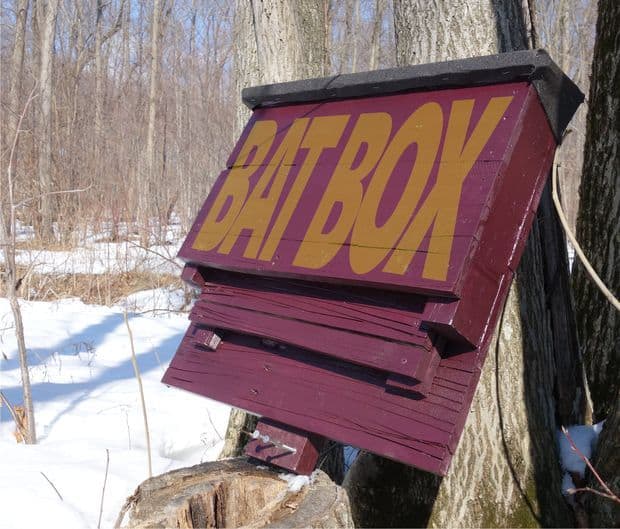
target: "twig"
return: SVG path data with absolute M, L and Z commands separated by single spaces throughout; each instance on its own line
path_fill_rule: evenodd
M 218 436 L 220 440 L 223 440 L 223 437 L 219 432 L 215 426 L 213 422 L 209 411 L 207 409 L 207 413 L 208 419 L 213 429 Z
M 135 243 L 131 241 L 127 241 L 130 246 L 140 249 L 153 254 L 167 261 L 175 266 L 179 269 L 183 269 L 183 265 L 182 265 L 177 262 L 172 258 L 154 250 L 148 247 Z
M 552 198 L 560 220 L 566 234 L 573 246 L 576 254 L 579 258 L 585 269 L 603 294 L 614 307 L 620 311 L 620 302 L 607 287 L 596 272 L 585 255 L 569 226 L 562 208 L 557 191 L 557 183 L 558 163 L 556 162 L 557 154 L 557 150 L 553 161 L 552 178 Z
M 611 490 L 603 480 L 598 473 L 594 468 L 587 457 L 582 453 L 573 440 L 568 431 L 563 425 L 562 427 L 562 431 L 565 436 L 568 440 L 571 447 L 585 463 L 588 467 L 597 480 L 600 485 L 605 491 L 606 494 L 601 494 L 607 497 L 620 504 L 620 498 L 615 494 Z M 579 489 L 568 489 L 571 490 L 581 490 Z
M 584 487 L 580 488 L 570 488 L 565 490 L 569 494 L 575 494 L 581 492 L 589 492 L 611 500 L 615 502 L 619 502 L 620 504 L 620 499 L 616 496 L 612 494 L 612 495 L 599 491 L 590 487 Z
M 81 193 L 86 191 L 92 188 L 92 184 L 84 188 L 78 189 L 73 189 L 52 191 L 48 192 L 24 199 L 13 206 L 14 209 L 17 209 L 31 202 L 47 196 L 66 194 Z
M 106 463 L 104 479 L 101 496 L 101 497 L 98 522 L 97 529 L 100 529 L 103 510 L 104 497 L 105 493 L 109 467 L 109 451 L 106 447 Z
M 127 328 L 130 341 L 133 369 L 138 383 L 141 400 L 147 449 L 149 478 L 152 477 L 152 469 L 151 450 L 150 435 L 148 423 L 147 413 L 144 394 L 141 376 L 139 370 L 136 357 L 133 337 L 128 318 L 127 311 L 125 308 L 124 315 L 124 320 Z
M 11 415 L 15 423 L 17 429 L 22 437 L 22 438 L 26 439 L 26 430 L 24 426 L 17 416 L 15 412 L 14 408 L 2 392 L 0 392 L 0 400 L 5 403 L 6 407 L 8 408 Z
M 51 486 L 54 490 L 60 499 L 60 500 L 64 502 L 64 500 L 63 498 L 56 487 L 52 482 L 46 475 L 44 472 L 40 471 L 41 474 Z

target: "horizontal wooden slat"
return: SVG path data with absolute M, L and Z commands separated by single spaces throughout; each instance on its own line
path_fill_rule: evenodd
M 416 379 L 421 382 L 433 376 L 429 370 L 432 364 L 431 357 L 438 355 L 434 348 L 430 351 L 409 344 L 393 342 L 367 335 L 343 331 L 335 328 L 311 324 L 290 318 L 278 317 L 256 311 L 251 311 L 229 306 L 201 301 L 195 305 L 190 316 L 191 321 L 215 328 L 227 329 L 309 349 L 313 351 L 343 359 L 354 363 L 405 375 Z
M 257 339 L 245 336 L 235 336 L 224 339 L 217 351 L 200 350 L 184 340 L 164 378 L 164 382 L 217 399 L 288 424 L 357 446 L 361 446 L 401 461 L 438 473 L 445 472 L 445 459 L 454 429 L 453 423 L 458 417 L 454 411 L 423 400 L 416 400 L 384 391 L 385 376 L 376 371 L 360 368 L 293 348 L 276 352 L 268 349 Z

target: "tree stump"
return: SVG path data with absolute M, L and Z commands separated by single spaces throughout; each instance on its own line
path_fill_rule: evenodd
M 126 501 L 120 513 L 115 528 L 137 529 L 177 527 L 182 529 L 239 527 L 268 528 L 300 527 L 319 528 L 342 528 L 354 526 L 346 492 L 321 471 L 316 473 L 310 483 L 297 492 L 289 489 L 288 482 L 280 478 L 278 471 L 257 466 L 242 458 L 206 463 L 169 472 L 144 481 Z

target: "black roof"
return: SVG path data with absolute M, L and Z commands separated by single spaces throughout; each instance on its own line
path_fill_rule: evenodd
M 560 142 L 565 129 L 584 96 L 580 90 L 553 61 L 545 50 L 526 50 L 487 56 L 396 68 L 310 79 L 247 88 L 242 91 L 243 102 L 251 109 L 301 103 L 318 102 L 410 92 L 469 86 L 474 86 L 523 81 L 531 82 L 537 91 L 557 141 Z

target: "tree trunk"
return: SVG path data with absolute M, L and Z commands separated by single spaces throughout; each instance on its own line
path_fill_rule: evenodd
M 235 139 L 239 136 L 249 117 L 250 113 L 240 100 L 241 90 L 245 87 L 257 85 L 282 82 L 304 78 L 322 76 L 325 58 L 326 27 L 325 22 L 325 6 L 322 0 L 273 0 L 257 1 L 237 0 L 235 15 L 235 86 L 239 103 L 235 126 Z M 248 439 L 244 432 L 253 432 L 257 419 L 241 410 L 232 410 L 225 445 L 220 457 L 233 457 L 241 454 Z
M 620 4 L 611 0 L 600 0 L 590 93 L 581 195 L 577 225 L 577 238 L 590 262 L 608 288 L 617 296 L 620 291 L 620 232 L 618 221 L 620 214 L 620 71 Z M 618 374 L 620 369 L 620 312 L 604 297 L 581 264 L 576 264 L 574 283 L 579 333 L 593 402 L 595 420 L 607 419 L 599 440 L 594 464 L 603 479 L 615 494 L 620 495 L 620 383 Z M 620 506 L 607 499 L 592 495 L 585 498 L 591 527 L 617 527 L 620 523 Z M 600 491 L 597 481 L 590 475 L 590 486 Z
M 494 338 L 486 359 L 467 423 L 447 476 L 442 479 L 366 453 L 358 457 L 345 480 L 357 526 L 497 527 L 568 526 L 573 524 L 571 513 L 561 494 L 561 475 L 555 441 L 558 417 L 563 422 L 574 422 L 577 417 L 578 380 L 576 339 L 571 328 L 572 310 L 567 290 L 568 281 L 565 242 L 554 215 L 547 188 Z M 532 45 L 527 19 L 518 2 L 456 2 L 395 0 L 394 11 L 398 63 L 402 65 L 445 60 L 526 48 Z
M 580 190 L 581 198 L 577 227 L 577 238 L 586 256 L 605 284 L 616 296 L 620 295 L 620 232 L 618 220 L 620 216 L 620 40 L 618 29 L 620 22 L 620 3 L 610 0 L 600 0 L 599 13 L 590 92 L 584 165 Z M 576 263 L 574 286 L 579 335 L 593 401 L 595 420 L 599 421 L 608 416 L 617 400 L 620 388 L 620 312 L 609 303 L 581 265 Z
M 23 406 L 26 413 L 26 422 L 25 443 L 30 444 L 36 444 L 37 440 L 35 424 L 33 399 L 29 375 L 29 368 L 21 310 L 17 296 L 19 287 L 15 257 L 16 247 L 16 212 L 14 196 L 15 184 L 13 177 L 14 172 L 13 167 L 17 154 L 18 142 L 21 126 L 28 107 L 32 100 L 32 92 L 14 126 L 14 132 L 12 136 L 9 153 L 6 185 L 2 187 L 7 190 L 7 196 L 0 201 L 0 246 L 4 258 L 5 294 L 9 301 L 13 315 L 19 360 L 23 399 Z M 20 425 L 16 424 L 19 430 Z
M 7 121 L 4 136 L 7 143 L 7 150 L 11 149 L 11 143 L 15 137 L 18 139 L 17 123 L 18 124 L 20 109 L 20 95 L 22 83 L 26 25 L 29 0 L 19 0 L 17 7 L 14 35 L 13 47 L 11 59 L 11 71 L 9 89 Z M 4 183 L 4 178 L 0 178 L 0 197 L 5 201 L 6 193 Z M 7 215 L 4 220 L 8 227 L 9 218 Z M 8 213 L 8 209 L 3 208 L 2 214 Z M 15 168 L 12 165 L 12 171 L 15 172 Z M 17 150 L 17 144 L 14 149 Z
M 207 463 L 188 468 L 176 470 L 150 479 L 141 484 L 126 502 L 115 525 L 129 529 L 178 527 L 183 528 L 226 527 L 283 528 L 291 527 L 332 528 L 353 527 L 347 496 L 343 489 L 332 483 L 324 473 L 319 472 L 310 483 L 298 491 L 290 490 L 288 483 L 272 471 L 259 468 L 243 459 L 235 459 L 222 462 Z
M 141 236 L 143 245 L 148 247 L 149 229 L 149 223 L 151 208 L 158 192 L 155 186 L 155 123 L 157 111 L 157 103 L 159 76 L 160 32 L 162 4 L 160 0 L 153 0 L 152 9 L 150 55 L 150 73 L 148 107 L 148 116 L 146 142 L 142 174 L 140 176 L 143 182 L 139 215 L 141 220 Z
M 620 435 L 620 396 L 617 396 L 615 403 L 606 421 L 599 438 L 597 452 L 593 462 L 595 468 L 604 482 L 615 495 L 620 497 Z M 589 527 L 620 527 L 620 504 L 594 494 L 585 492 L 586 498 L 585 504 L 589 517 Z M 589 479 L 589 486 L 600 491 L 605 492 L 595 478 L 590 474 Z
M 53 218 L 52 171 L 52 156 L 51 115 L 52 93 L 53 78 L 52 74 L 53 62 L 53 52 L 58 5 L 58 0 L 48 0 L 44 6 L 40 1 L 36 7 L 40 9 L 38 18 L 39 23 L 43 22 L 43 28 L 41 28 L 39 78 L 39 121 L 38 140 L 39 144 L 38 163 L 38 170 L 39 188 L 41 196 L 40 203 L 40 209 L 41 221 L 38 227 L 38 236 L 45 241 L 54 239 L 53 224 Z
M 383 19 L 385 8 L 385 0 L 375 0 L 375 8 L 373 25 L 373 29 L 371 37 L 370 49 L 369 70 L 374 70 L 378 68 L 381 46 L 381 38 Z

